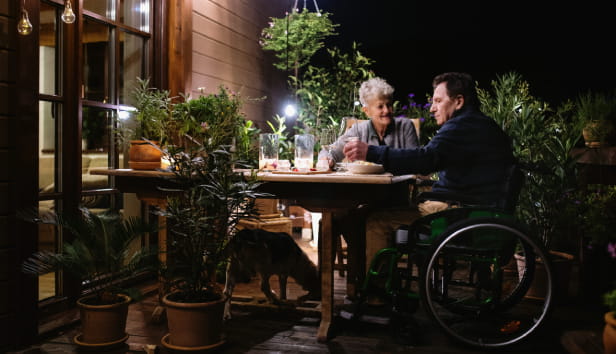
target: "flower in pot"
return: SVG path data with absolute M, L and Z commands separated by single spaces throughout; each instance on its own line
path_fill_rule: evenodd
M 41 275 L 56 271 L 62 270 L 76 277 L 84 289 L 85 295 L 76 300 L 80 311 L 82 332 L 73 338 L 77 344 L 86 347 L 99 347 L 122 343 L 128 338 L 125 328 L 129 303 L 140 294 L 134 289 L 122 288 L 123 281 L 137 273 L 154 270 L 157 262 L 158 250 L 141 247 L 132 243 L 144 234 L 157 231 L 157 226 L 149 224 L 137 217 L 123 218 L 116 213 L 105 212 L 97 215 L 86 208 L 81 208 L 75 213 L 51 214 L 41 218 L 27 217 L 29 221 L 53 224 L 62 227 L 72 235 L 72 239 L 64 243 L 61 252 L 41 251 L 35 252 L 21 264 L 23 272 L 34 275 Z
M 118 121 L 118 130 L 119 140 L 126 145 L 130 144 L 129 157 L 129 167 L 135 169 L 156 169 L 160 167 L 162 153 L 161 147 L 166 145 L 173 136 L 173 126 L 171 122 L 172 108 L 172 99 L 168 91 L 149 87 L 149 79 L 137 78 L 137 84 L 130 94 L 136 108 L 135 121 Z
M 616 288 L 607 293 L 605 293 L 603 297 L 604 303 L 608 308 L 608 311 L 605 315 L 605 325 L 604 329 L 603 336 L 604 353 L 608 354 L 612 354 L 616 353 Z
M 193 139 L 188 147 L 168 146 L 166 151 L 174 176 L 168 179 L 175 187 L 168 188 L 173 193 L 161 215 L 167 217 L 169 237 L 167 247 L 167 261 L 161 269 L 161 277 L 164 281 L 167 293 L 163 298 L 168 323 L 169 333 L 163 337 L 162 344 L 167 348 L 183 350 L 205 349 L 219 346 L 223 343 L 221 330 L 223 318 L 224 300 L 221 287 L 217 282 L 216 270 L 222 262 L 226 261 L 225 246 L 231 237 L 235 235 L 237 222 L 243 218 L 248 218 L 255 213 L 255 198 L 265 196 L 255 190 L 259 184 L 255 178 L 247 178 L 240 172 L 233 169 L 238 161 L 235 153 L 230 152 L 233 141 L 244 125 L 238 106 L 227 106 L 228 98 L 223 92 L 200 101 L 207 107 L 223 107 L 225 114 L 217 114 L 215 110 L 194 120 L 202 120 L 204 130 L 197 135 L 201 140 Z M 185 105 L 182 110 L 195 107 Z M 236 112 L 226 112 L 227 108 Z
M 583 131 L 583 136 L 587 147 L 595 148 L 607 144 L 609 137 L 614 133 L 614 123 L 616 120 L 616 111 L 615 98 L 605 93 L 599 92 L 589 92 L 579 95 L 575 103 L 575 113 L 578 119 L 584 122 Z

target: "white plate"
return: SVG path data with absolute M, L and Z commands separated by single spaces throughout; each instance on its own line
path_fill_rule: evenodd
M 383 173 L 384 169 L 382 165 L 378 164 L 367 164 L 348 163 L 346 166 L 347 170 L 352 173 L 359 174 L 376 174 Z

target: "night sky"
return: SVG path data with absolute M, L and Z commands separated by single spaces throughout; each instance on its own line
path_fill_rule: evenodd
M 532 3 L 496 1 L 486 5 L 476 1 L 459 1 L 452 3 L 437 1 L 391 0 L 320 0 L 316 2 L 322 11 L 331 13 L 333 22 L 339 24 L 337 36 L 328 39 L 328 45 L 335 45 L 344 50 L 349 50 L 352 41 L 360 43 L 362 53 L 375 61 L 373 70 L 395 87 L 397 100 L 406 100 L 407 93 L 414 93 L 422 102 L 426 93 L 431 93 L 431 80 L 437 74 L 447 71 L 464 71 L 472 74 L 482 88 L 487 88 L 497 75 L 512 71 L 519 72 L 530 84 L 531 94 L 555 105 L 588 90 L 603 91 L 616 89 L 616 61 L 612 53 L 616 48 L 616 34 L 614 13 L 606 8 L 608 2 L 586 1 L 571 5 L 558 4 L 551 8 L 539 8 L 543 1 L 537 0 Z M 305 3 L 312 11 L 314 2 L 310 0 Z

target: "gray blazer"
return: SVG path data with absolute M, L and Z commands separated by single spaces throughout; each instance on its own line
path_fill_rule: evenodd
M 384 139 L 385 145 L 394 148 L 414 148 L 419 146 L 417 134 L 412 120 L 405 117 L 395 117 L 392 123 L 388 127 Z M 380 145 L 378 136 L 372 124 L 371 120 L 361 120 L 355 124 L 336 140 L 331 151 L 331 155 L 335 162 L 341 162 L 344 158 L 343 148 L 348 137 L 358 137 L 360 141 L 366 142 L 370 145 Z

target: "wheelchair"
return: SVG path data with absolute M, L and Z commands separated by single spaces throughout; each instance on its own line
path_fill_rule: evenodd
M 350 319 L 361 320 L 365 314 L 365 300 L 372 295 L 385 299 L 393 331 L 403 331 L 402 319 L 411 318 L 420 305 L 431 319 L 454 341 L 468 346 L 482 348 L 500 348 L 520 342 L 539 329 L 548 317 L 553 301 L 553 269 L 545 248 L 513 215 L 524 176 L 519 165 L 509 168 L 507 180 L 503 187 L 503 198 L 497 205 L 487 206 L 460 196 L 426 191 L 419 195 L 420 200 L 440 200 L 458 206 L 425 216 L 397 230 L 395 247 L 380 250 L 373 259 L 361 287 Z

